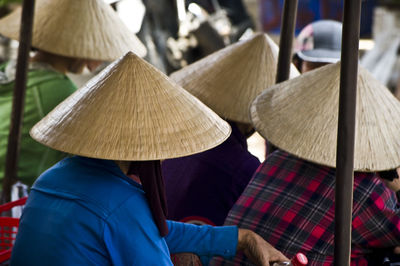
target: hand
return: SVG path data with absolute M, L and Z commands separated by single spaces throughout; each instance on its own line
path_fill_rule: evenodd
M 238 236 L 238 244 L 237 249 L 243 251 L 244 253 L 254 264 L 262 266 L 270 266 L 269 262 L 277 262 L 290 261 L 284 255 L 273 247 L 261 237 L 257 234 L 249 230 L 245 229 L 239 229 Z
M 202 265 L 202 264 L 198 256 L 199 255 L 197 255 L 193 253 L 176 253 L 178 254 L 173 254 L 171 255 L 171 259 L 173 263 L 174 266 L 198 266 Z

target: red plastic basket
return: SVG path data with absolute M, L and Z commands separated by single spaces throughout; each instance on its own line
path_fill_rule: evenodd
M 6 217 L 0 217 L 0 263 L 9 260 L 11 257 L 11 253 L 12 249 L 18 230 L 19 218 Z M 1 205 L 0 206 L 0 213 L 11 210 L 14 207 L 19 206 L 23 206 L 26 202 L 27 196 L 16 201 L 11 202 Z

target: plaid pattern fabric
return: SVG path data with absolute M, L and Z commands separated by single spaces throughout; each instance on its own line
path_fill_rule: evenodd
M 225 222 L 226 225 L 235 225 L 255 231 L 289 258 L 293 257 L 297 252 L 303 252 L 307 257 L 310 265 L 333 265 L 334 243 L 334 201 L 335 169 L 318 165 L 295 157 L 283 151 L 277 150 L 259 167 L 249 184 L 230 212 Z M 400 245 L 400 210 L 394 193 L 384 186 L 374 173 L 362 173 L 356 172 L 354 180 L 354 195 L 352 233 L 352 265 L 367 265 L 366 255 L 371 252 L 374 247 L 386 247 Z M 251 265 L 243 255 L 238 253 L 233 261 L 213 261 L 217 265 Z

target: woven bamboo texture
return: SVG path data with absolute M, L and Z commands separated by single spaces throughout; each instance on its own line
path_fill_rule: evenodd
M 275 83 L 277 67 L 277 61 L 279 50 L 278 46 L 265 34 L 260 33 L 247 40 L 236 43 L 218 51 L 178 71 L 171 74 L 171 78 L 192 94 L 198 98 L 223 118 L 239 122 L 250 123 L 249 110 L 251 103 L 259 93 Z M 299 75 L 297 70 L 292 64 L 291 69 L 291 78 Z
M 303 159 L 332 167 L 336 167 L 336 158 L 340 72 L 340 63 L 332 64 L 304 74 L 298 77 L 271 87 L 256 98 L 251 107 L 251 115 L 254 126 L 258 132 L 276 146 Z M 355 171 L 377 171 L 391 169 L 400 166 L 400 102 L 392 95 L 390 91 L 369 74 L 363 67 L 359 66 L 358 71 L 354 166 Z
M 116 160 L 156 160 L 189 155 L 209 149 L 223 142 L 229 136 L 231 129 L 228 124 L 197 99 L 176 84 L 170 81 L 168 77 L 146 62 L 130 52 L 120 59 L 116 61 L 59 105 L 31 129 L 31 136 L 39 142 L 54 149 L 73 154 L 89 157 Z
M 42 50 L 64 56 L 109 61 L 114 61 L 126 53 L 131 50 L 140 56 L 145 56 L 146 52 L 146 48 L 134 34 L 129 30 L 111 7 L 101 0 L 37 0 L 35 6 L 35 11 L 32 41 L 32 46 Z M 21 9 L 19 8 L 8 16 L 0 20 L 0 33 L 7 37 L 17 40 L 19 40 L 19 36 L 21 15 Z

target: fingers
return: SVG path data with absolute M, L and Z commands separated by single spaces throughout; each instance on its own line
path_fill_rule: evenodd
M 268 251 L 269 257 L 269 261 L 289 261 L 289 259 L 279 251 L 272 246 L 272 245 L 267 242 L 262 238 L 259 236 L 258 236 L 260 240 L 265 246 L 265 251 Z
M 264 264 L 269 266 L 269 262 L 284 262 L 291 261 L 279 251 L 272 247 L 271 248 L 269 252 L 269 258 L 267 260 L 268 264 Z
M 245 254 L 254 264 L 263 266 L 270 265 L 269 261 L 270 262 L 278 262 L 289 261 L 289 259 L 284 256 L 281 252 L 277 250 L 267 242 L 263 238 L 257 234 L 249 230 L 245 229 L 239 229 L 238 240 L 238 249 L 243 251 Z
M 286 261 L 290 261 L 287 257 L 282 254 L 282 253 L 275 249 L 275 252 L 272 253 L 270 257 L 270 261 L 277 261 L 281 262 Z
M 270 262 L 280 262 L 289 261 L 289 259 L 262 238 L 261 237 L 257 235 L 258 244 L 259 250 L 258 249 L 259 254 L 262 254 L 262 257 L 260 265 L 270 265 Z

